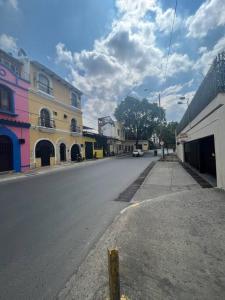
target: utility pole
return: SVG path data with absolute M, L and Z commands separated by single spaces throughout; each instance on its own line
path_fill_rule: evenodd
M 159 92 L 158 99 L 158 103 L 160 111 L 160 143 L 161 147 L 162 157 L 164 160 L 164 143 L 162 139 L 162 118 L 161 103 L 161 96 Z

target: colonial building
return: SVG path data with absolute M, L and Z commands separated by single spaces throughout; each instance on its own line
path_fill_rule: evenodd
M 187 109 L 177 129 L 177 154 L 180 159 L 198 170 L 204 177 L 212 182 L 214 181 L 218 187 L 225 188 L 225 161 L 224 157 L 225 143 L 225 51 L 216 57 L 209 71 L 204 79 Z
M 58 164 L 70 161 L 75 161 L 85 154 L 81 147 L 82 141 L 82 127 L 81 94 L 83 93 L 49 69 L 38 62 L 32 61 L 28 62 L 31 84 L 29 92 L 29 108 L 31 128 L 30 131 L 30 153 L 31 167 L 37 167 Z
M 30 167 L 30 158 L 29 153 L 30 146 L 29 131 L 30 125 L 29 121 L 28 100 L 28 91 L 30 84 L 28 75 L 24 71 L 23 64 L 18 60 L 0 49 L 0 172 L 5 171 L 15 171 L 17 172 L 24 171 Z

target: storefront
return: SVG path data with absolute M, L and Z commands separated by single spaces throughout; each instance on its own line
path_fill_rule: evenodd
M 16 74 L 9 68 L 2 64 L 0 64 L 0 172 L 11 171 L 19 172 L 27 170 L 30 166 L 29 151 L 29 131 L 30 125 L 29 121 L 28 100 L 28 94 L 29 82 L 22 77 L 22 73 L 20 73 L 20 62 L 11 57 L 6 54 L 4 59 L 12 60 L 12 61 L 17 67 L 17 72 Z

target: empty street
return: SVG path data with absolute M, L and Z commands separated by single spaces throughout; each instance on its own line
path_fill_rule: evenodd
M 124 202 L 112 201 L 125 189 L 130 185 L 154 158 L 147 155 L 141 158 L 128 157 L 111 159 L 94 163 L 85 163 L 73 168 L 65 168 L 53 173 L 35 176 L 31 176 L 11 182 L 0 184 L 0 260 L 1 264 L 0 271 L 0 281 L 1 299 L 54 299 L 91 248 L 115 217 L 128 203 Z

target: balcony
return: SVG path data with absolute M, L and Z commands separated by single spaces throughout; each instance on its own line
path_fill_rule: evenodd
M 39 129 L 40 131 L 50 133 L 54 133 L 56 130 L 55 121 L 52 119 L 39 117 L 38 119 L 38 123 Z
M 51 96 L 53 96 L 53 89 L 48 85 L 47 85 L 40 81 L 37 81 L 37 85 L 39 90 L 40 91 Z
M 73 125 L 72 123 L 70 127 L 71 135 L 73 136 L 77 136 L 81 135 L 81 127 Z

